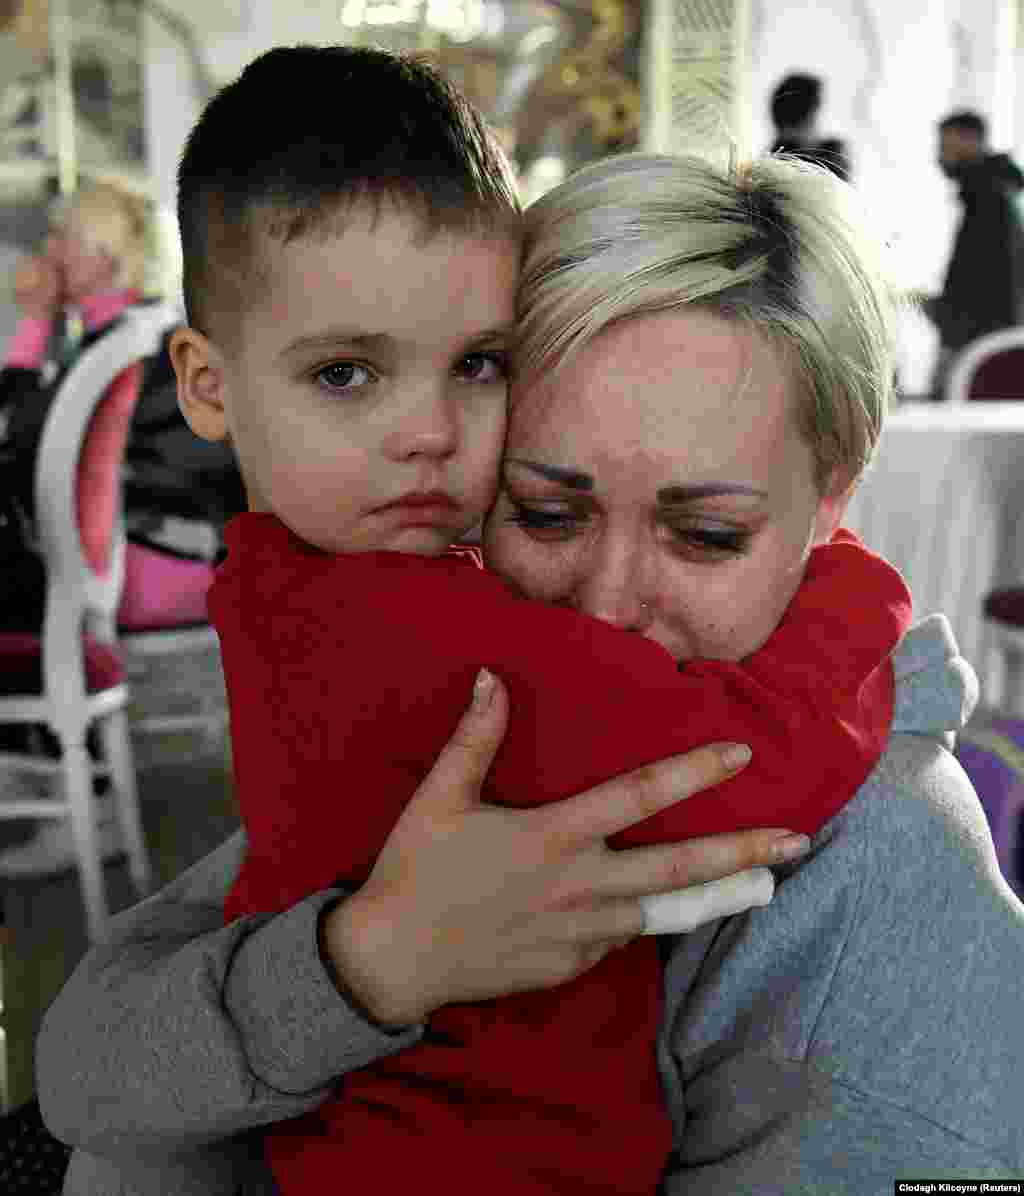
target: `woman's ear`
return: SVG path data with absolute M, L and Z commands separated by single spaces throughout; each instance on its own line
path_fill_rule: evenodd
M 841 525 L 846 513 L 847 508 L 856 488 L 856 479 L 851 479 L 848 470 L 837 468 L 831 474 L 822 493 L 815 517 L 813 546 L 818 546 L 829 542 L 835 532 Z
M 175 331 L 170 340 L 169 351 L 177 380 L 177 395 L 179 408 L 194 433 L 201 438 L 210 441 L 224 441 L 228 439 L 229 431 L 227 412 L 227 386 L 223 358 L 214 345 L 202 334 L 190 327 L 184 326 Z

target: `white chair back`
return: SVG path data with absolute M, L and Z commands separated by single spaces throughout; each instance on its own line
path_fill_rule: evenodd
M 47 411 L 35 465 L 36 524 L 48 577 L 42 637 L 10 635 L 7 647 L 16 661 L 30 648 L 25 691 L 0 695 L 0 723 L 48 726 L 61 749 L 57 760 L 31 753 L 0 753 L 0 768 L 60 777 L 56 793 L 15 795 L 0 802 L 0 818 L 35 818 L 70 825 L 72 850 L 78 866 L 90 940 L 98 941 L 107 936 L 109 924 L 94 787 L 97 775 L 110 777 L 109 798 L 136 890 L 141 897 L 152 889 L 152 873 L 140 818 L 135 771 L 126 714 L 129 692 L 114 658 L 86 643 L 85 633 L 113 645 L 124 567 L 124 535 L 121 506 L 121 470 L 128 427 L 137 401 L 143 361 L 159 352 L 165 332 L 182 322 L 179 312 L 169 305 L 142 305 L 131 309 L 82 354 L 62 382 Z M 98 733 L 99 759 L 94 761 L 87 738 L 90 726 Z M 4 853 L 3 867 L 17 871 L 16 848 Z M 31 668 L 41 654 L 42 686 Z M 93 688 L 88 685 L 90 651 L 95 668 Z
M 81 634 L 86 629 L 102 642 L 115 643 L 115 619 L 123 582 L 124 536 L 119 486 L 115 487 L 115 503 L 109 537 L 109 564 L 103 573 L 94 568 L 83 546 L 77 495 L 80 458 L 95 410 L 107 395 L 111 384 L 124 370 L 159 351 L 165 331 L 182 323 L 181 313 L 171 304 L 154 304 L 128 308 L 117 327 L 105 334 L 75 362 L 54 398 L 43 429 L 38 452 L 35 485 L 36 524 L 47 571 L 47 594 L 43 641 L 47 685 L 68 685 L 68 672 L 61 664 L 82 651 Z

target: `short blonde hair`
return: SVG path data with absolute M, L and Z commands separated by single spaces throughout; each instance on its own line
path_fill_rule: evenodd
M 89 183 L 51 211 L 51 224 L 61 228 L 73 223 L 77 232 L 92 250 L 104 249 L 117 263 L 116 286 L 144 290 L 147 273 L 147 257 L 150 241 L 149 205 L 146 199 L 110 182 Z
M 882 243 L 871 236 L 852 189 L 822 168 L 777 155 L 723 168 L 697 157 L 627 154 L 587 165 L 527 209 L 522 275 L 520 279 L 517 372 L 523 378 L 559 367 L 603 329 L 622 319 L 693 304 L 727 318 L 747 321 L 778 345 L 806 384 L 799 409 L 801 431 L 814 453 L 818 486 L 823 489 L 838 470 L 845 481 L 856 481 L 873 454 L 894 386 L 897 293 L 884 268 Z

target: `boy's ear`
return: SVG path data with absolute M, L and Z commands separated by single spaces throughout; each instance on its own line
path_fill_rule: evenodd
M 816 514 L 813 544 L 816 546 L 828 543 L 834 533 L 841 525 L 856 488 L 856 481 L 851 479 L 848 471 L 837 468 L 831 475 L 820 500 Z
M 226 405 L 227 387 L 223 358 L 217 348 L 202 334 L 187 325 L 174 331 L 169 344 L 169 352 L 176 376 L 178 405 L 192 430 L 198 437 L 211 441 L 225 441 L 229 434 Z

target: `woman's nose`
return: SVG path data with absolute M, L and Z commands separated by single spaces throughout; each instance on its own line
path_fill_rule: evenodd
M 645 631 L 653 619 L 654 609 L 642 562 L 636 554 L 605 552 L 584 563 L 584 573 L 577 583 L 573 603 L 579 610 L 620 629 Z

